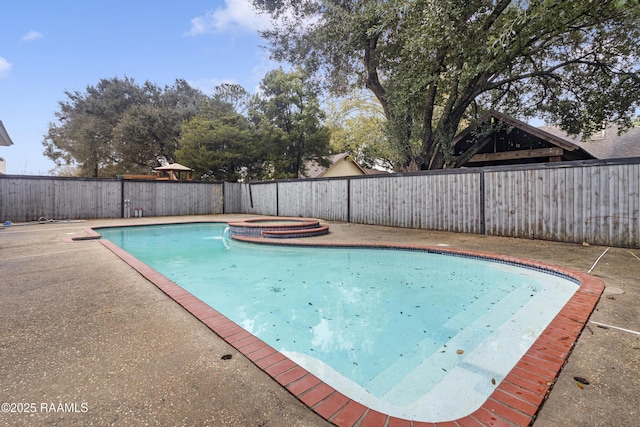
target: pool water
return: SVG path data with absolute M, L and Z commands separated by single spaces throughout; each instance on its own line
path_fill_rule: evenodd
M 424 421 L 442 421 L 466 416 L 482 404 L 578 288 L 575 282 L 553 275 L 512 265 L 465 257 L 435 254 L 421 251 L 363 248 L 300 247 L 259 245 L 231 240 L 226 237 L 224 224 L 180 224 L 176 225 L 113 228 L 99 229 L 102 235 L 188 291 L 347 396 L 371 408 L 394 416 Z

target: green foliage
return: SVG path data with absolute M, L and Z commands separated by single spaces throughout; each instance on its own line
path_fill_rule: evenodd
M 323 125 L 324 114 L 320 107 L 316 89 L 312 86 L 304 72 L 299 69 L 288 74 L 279 69 L 268 72 L 260 86 L 260 94 L 254 97 L 250 112 L 251 121 L 257 126 L 270 168 L 264 172 L 266 178 L 294 178 L 305 174 L 307 161 L 315 161 L 321 164 L 327 164 L 323 157 L 329 154 L 329 142 L 330 136 L 328 128 Z
M 119 174 L 148 174 L 163 162 L 180 162 L 194 169 L 196 179 L 234 181 L 297 176 L 303 170 L 306 161 L 319 159 L 328 153 L 329 130 L 320 123 L 323 117 L 316 94 L 301 72 L 287 73 L 277 70 L 266 75 L 261 87 L 262 93 L 253 97 L 240 85 L 226 84 L 218 86 L 211 97 L 207 97 L 180 79 L 171 87 L 160 88 L 148 82 L 139 87 L 132 79 L 103 79 L 95 86 L 88 86 L 85 92 L 64 92 L 68 99 L 59 103 L 60 110 L 55 113 L 58 123 L 51 123 L 44 141 L 45 154 L 56 162 L 60 173 L 74 173 L 80 176 L 113 177 Z
M 372 96 L 368 96 L 365 92 L 354 92 L 345 97 L 334 99 L 329 102 L 327 114 L 327 124 L 331 133 L 330 149 L 335 153 L 348 152 L 363 168 L 370 169 L 376 167 L 383 167 L 387 169 L 393 169 L 393 165 L 400 160 L 399 155 L 391 149 L 385 133 L 386 121 L 384 114 L 379 104 Z
M 213 99 L 219 102 L 226 104 L 239 114 L 246 115 L 251 101 L 251 95 L 242 86 L 237 84 L 224 83 L 217 86 L 214 90 Z
M 603 122 L 615 122 L 622 127 L 629 126 L 640 101 L 640 25 L 640 2 L 625 0 L 377 0 L 253 0 L 254 4 L 277 19 L 277 26 L 263 34 L 270 44 L 273 57 L 314 70 L 332 92 L 343 95 L 351 87 L 366 87 L 376 96 L 387 118 L 387 133 L 396 153 L 401 153 L 403 169 L 450 167 L 458 166 L 450 143 L 462 123 L 490 108 L 525 119 L 534 116 L 559 125 L 570 133 L 588 135 L 601 127 Z
M 255 179 L 259 177 L 262 171 L 264 154 L 258 142 L 258 135 L 254 127 L 247 118 L 234 111 L 234 105 L 221 101 L 215 97 L 206 103 L 201 114 L 184 123 L 180 140 L 180 147 L 176 152 L 178 161 L 193 168 L 196 179 L 213 180 L 220 180 L 230 182 Z
M 112 176 L 125 173 L 148 174 L 163 161 L 173 161 L 181 123 L 195 114 L 204 95 L 181 80 L 177 80 L 174 86 L 160 88 L 148 82 L 139 87 L 132 78 L 101 79 L 96 86 L 88 86 L 85 92 L 64 92 L 68 99 L 59 103 L 59 111 L 55 113 L 58 123 L 50 123 L 48 132 L 43 143 L 45 147 L 45 155 L 52 159 L 62 169 L 76 168 L 81 176 Z

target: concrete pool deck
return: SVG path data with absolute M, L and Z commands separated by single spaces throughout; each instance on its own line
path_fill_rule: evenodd
M 14 409 L 22 412 L 0 412 L 0 425 L 124 425 L 315 426 L 330 425 L 286 390 L 97 241 L 66 243 L 62 240 L 86 235 L 84 229 L 90 226 L 144 224 L 201 220 L 227 221 L 248 216 L 223 216 L 139 218 L 6 227 L 0 231 L 0 325 L 0 403 L 15 403 Z M 610 248 L 591 271 L 608 286 L 533 424 L 537 426 L 580 425 L 635 425 L 640 407 L 640 336 L 633 331 L 640 331 L 640 251 L 636 249 Z M 452 248 L 503 254 L 587 272 L 606 248 L 602 247 L 329 222 L 331 234 L 305 239 L 306 241 L 396 243 L 435 246 L 445 244 Z M 579 384 L 573 377 L 587 378 L 589 385 Z

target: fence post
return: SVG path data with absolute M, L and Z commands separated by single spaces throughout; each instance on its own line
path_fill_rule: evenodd
M 349 178 L 347 178 L 347 215 L 346 222 L 349 223 L 351 222 L 350 216 L 351 196 L 351 184 L 352 180 Z
M 485 216 L 485 171 L 481 169 L 480 174 L 480 214 L 480 235 L 486 235 Z
M 121 213 L 121 218 L 125 218 L 125 182 L 124 178 L 120 178 L 120 184 L 121 182 L 120 189 L 120 193 Z

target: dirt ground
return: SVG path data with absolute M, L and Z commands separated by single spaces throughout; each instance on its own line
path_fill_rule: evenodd
M 55 425 L 64 426 L 110 425 L 315 426 L 328 424 L 97 241 L 69 243 L 63 240 L 85 235 L 84 227 L 92 226 L 209 220 L 224 221 L 242 216 L 224 216 L 143 218 L 10 226 L 0 231 L 0 404 L 10 403 L 0 411 L 0 425 L 13 426 Z M 602 279 L 607 288 L 537 417 L 533 426 L 608 426 L 637 425 L 640 414 L 640 292 L 640 250 L 594 246 L 329 222 L 331 234 L 312 238 L 325 241 L 417 243 L 432 246 L 440 244 L 456 248 L 511 255 L 589 272 Z M 575 376 L 588 379 L 589 384 L 578 387 Z

